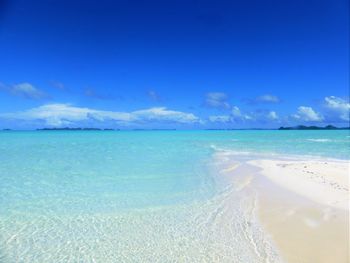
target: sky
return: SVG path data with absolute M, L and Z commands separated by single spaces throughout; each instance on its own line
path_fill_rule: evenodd
M 350 106 L 349 101 L 349 4 L 347 0 L 242 0 L 238 1 L 206 0 L 146 0 L 85 1 L 49 0 L 0 0 L 0 129 L 31 129 L 47 127 L 89 127 L 131 129 L 136 128 L 154 129 L 163 128 L 188 129 L 277 128 L 281 126 L 308 125 L 327 125 L 348 126 Z

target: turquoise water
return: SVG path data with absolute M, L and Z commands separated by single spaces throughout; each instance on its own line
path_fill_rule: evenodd
M 217 261 L 224 262 L 234 258 L 242 262 L 258 262 L 277 255 L 267 244 L 253 244 L 251 239 L 258 240 L 263 237 L 258 225 L 254 225 L 254 220 L 244 207 L 254 209 L 253 201 L 235 193 L 234 203 L 227 204 L 224 197 L 228 190 L 213 171 L 213 156 L 217 151 L 226 150 L 247 154 L 303 155 L 343 159 L 350 159 L 350 135 L 348 131 L 73 131 L 10 131 L 0 133 L 0 262 L 117 262 L 116 259 L 125 262 L 213 262 Z M 235 234 L 222 233 L 218 222 L 228 225 Z M 227 209 L 237 202 L 233 209 Z

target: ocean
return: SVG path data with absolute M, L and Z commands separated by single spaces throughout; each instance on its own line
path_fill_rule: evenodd
M 220 177 L 220 170 L 228 164 L 217 158 L 217 153 L 228 152 L 233 156 L 251 158 L 255 156 L 278 157 L 350 159 L 350 134 L 347 130 L 319 131 L 307 131 L 246 130 L 240 131 L 0 131 L 0 262 L 279 262 L 280 258 L 270 239 L 264 232 L 255 215 L 256 199 L 250 189 L 237 185 L 240 181 L 228 183 Z

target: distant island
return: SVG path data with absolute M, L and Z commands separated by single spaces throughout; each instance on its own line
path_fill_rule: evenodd
M 267 128 L 208 128 L 203 130 L 212 131 L 236 131 L 253 130 L 277 130 L 274 128 L 269 129 Z
M 97 128 L 73 128 L 65 127 L 63 128 L 45 128 L 37 129 L 37 131 L 63 131 L 61 130 L 67 131 L 65 130 L 72 131 L 113 131 L 114 129 L 107 128 L 103 129 Z
M 289 127 L 281 127 L 277 130 L 349 130 L 350 128 L 350 127 L 343 127 L 339 128 L 332 125 L 328 125 L 324 127 L 315 126 L 311 126 L 297 125 L 299 126 Z
M 132 129 L 134 131 L 174 131 L 178 129 L 172 128 L 162 128 L 164 129 L 160 128 L 144 129 L 138 128 Z
M 240 129 L 228 128 L 211 128 L 205 129 L 203 130 L 213 131 L 217 131 L 224 130 L 228 131 L 237 130 L 350 130 L 350 127 L 337 127 L 332 125 L 328 125 L 323 127 L 317 126 L 311 126 L 300 125 L 296 126 L 290 127 L 285 127 L 281 126 L 280 128 L 276 129 L 253 128 L 245 128 Z M 104 128 L 100 128 L 86 127 L 87 128 L 78 127 L 74 128 L 70 127 L 63 127 L 61 128 L 39 128 L 35 130 L 40 131 L 120 131 L 121 129 Z M 135 131 L 174 131 L 178 129 L 156 129 L 158 128 L 150 129 L 144 129 L 136 128 L 130 130 Z M 12 131 L 14 130 L 7 128 L 5 128 L 1 130 L 4 131 Z
M 75 128 L 66 127 L 62 128 L 40 128 L 35 130 L 40 131 L 63 131 L 61 130 L 68 131 L 120 131 L 120 129 L 116 129 L 106 128 L 102 129 L 98 128 L 80 128 L 82 127 Z M 142 129 L 138 128 L 136 129 L 132 129 L 132 131 L 170 131 L 168 130 L 173 131 L 177 129 L 155 129 L 157 128 L 151 129 Z

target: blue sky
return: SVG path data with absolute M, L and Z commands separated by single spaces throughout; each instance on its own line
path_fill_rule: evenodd
M 207 128 L 274 128 L 284 125 L 309 124 L 316 125 L 333 124 L 346 127 L 349 120 L 349 8 L 347 0 L 310 0 L 262 1 L 258 0 L 236 1 L 193 1 L 189 0 L 167 1 L 118 0 L 114 1 L 52 1 L 1 0 L 0 5 L 0 128 L 30 129 L 41 127 L 84 126 L 116 128 L 176 128 L 180 129 Z

